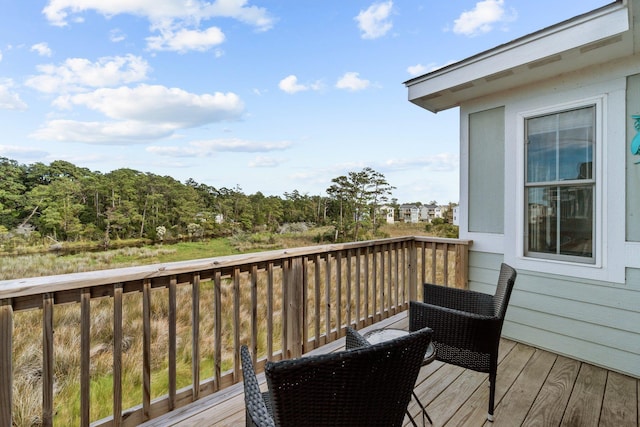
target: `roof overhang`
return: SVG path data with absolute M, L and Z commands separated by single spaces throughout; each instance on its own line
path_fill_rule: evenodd
M 436 112 L 459 106 L 461 103 L 490 94 L 504 91 L 598 64 L 605 63 L 634 53 L 634 35 L 630 28 L 629 0 L 619 0 L 611 4 L 555 25 L 405 82 L 410 101 L 432 112 Z

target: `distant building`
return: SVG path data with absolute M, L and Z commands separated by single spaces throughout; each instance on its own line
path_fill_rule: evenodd
M 406 223 L 418 223 L 420 218 L 420 209 L 417 205 L 413 204 L 402 204 L 399 209 L 399 219 Z
M 395 210 L 392 206 L 385 205 L 378 207 L 380 215 L 384 218 L 388 224 L 394 224 L 395 214 L 394 216 Z

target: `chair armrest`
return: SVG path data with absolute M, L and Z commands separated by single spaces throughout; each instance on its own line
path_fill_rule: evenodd
M 449 288 L 444 286 L 429 284 L 423 284 L 423 302 L 433 305 L 487 316 L 494 316 L 495 312 L 494 309 L 493 296 L 488 294 L 474 291 L 455 288 Z
M 258 427 L 275 427 L 275 423 L 268 410 L 258 383 L 255 372 L 251 356 L 247 347 L 243 345 L 241 348 L 241 359 L 243 374 L 243 381 L 245 397 L 246 411 L 246 416 L 250 419 L 251 423 L 247 422 L 247 425 L 254 425 Z
M 364 347 L 371 345 L 358 331 L 350 327 L 346 327 L 345 344 L 345 349 L 348 350 Z
M 490 351 L 499 339 L 502 327 L 502 320 L 496 317 L 476 314 L 453 309 L 445 307 L 441 307 L 416 301 L 410 301 L 409 326 L 410 332 L 429 326 L 433 331 L 433 341 L 445 343 L 454 347 L 467 348 L 472 351 L 485 353 Z

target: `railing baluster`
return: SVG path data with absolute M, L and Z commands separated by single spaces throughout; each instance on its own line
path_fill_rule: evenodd
M 176 408 L 176 387 L 177 355 L 177 278 L 175 275 L 170 277 L 168 297 L 169 299 L 168 321 L 169 343 L 168 378 L 169 408 L 170 411 Z
M 355 284 L 356 300 L 355 307 L 356 311 L 355 315 L 356 319 L 355 324 L 356 329 L 361 327 L 361 315 L 362 317 L 361 308 L 361 256 L 362 256 L 360 248 L 356 248 L 356 263 L 355 268 L 356 272 L 355 277 Z
M 288 320 L 290 315 L 289 312 L 288 298 L 289 288 L 289 275 L 291 259 L 288 259 L 283 260 L 281 268 L 282 272 L 282 284 L 281 307 L 282 316 L 281 323 L 281 343 L 282 357 L 286 358 L 290 357 L 288 345 Z
M 13 338 L 13 311 L 11 299 L 0 300 L 0 376 L 3 380 L 0 383 L 0 425 L 5 426 L 12 426 L 12 395 L 13 383 L 12 360 Z
M 420 242 L 421 254 L 421 277 L 418 284 L 417 285 L 421 288 L 416 290 L 419 292 L 422 292 L 422 287 L 421 285 L 426 282 L 426 268 L 427 264 L 426 257 L 426 243 L 424 242 Z
M 409 264 L 408 269 L 409 273 L 408 294 L 408 301 L 417 300 L 418 269 L 417 254 L 417 245 L 415 241 L 411 241 L 413 242 L 409 242 Z
M 444 242 L 443 247 L 443 272 L 444 282 L 443 282 L 445 286 L 448 286 L 448 251 L 448 244 Z
M 431 264 L 431 271 L 432 275 L 430 284 L 436 284 L 437 282 L 437 243 L 432 241 L 431 246 L 432 253 L 431 259 L 432 257 Z
M 336 254 L 335 263 L 336 261 L 336 298 L 335 302 L 336 308 L 336 338 L 339 338 L 341 336 L 342 324 L 342 251 L 338 250 Z
M 321 289 L 320 285 L 321 279 L 321 258 L 319 254 L 314 254 L 314 264 L 315 278 L 314 282 L 315 286 L 315 302 L 314 313 L 315 311 L 314 327 L 315 331 L 314 342 L 315 349 L 320 346 L 320 337 L 321 303 Z
M 352 276 L 351 278 L 352 270 L 352 265 L 351 267 L 352 259 L 352 252 L 349 248 L 346 253 L 346 289 L 345 308 L 346 316 L 345 325 L 351 326 L 352 322 Z
M 199 399 L 200 389 L 200 274 L 194 272 L 192 282 L 192 362 L 192 385 L 193 401 Z
M 113 423 L 114 427 L 122 425 L 122 347 L 123 333 L 122 329 L 123 319 L 123 283 L 118 283 L 114 285 L 113 296 L 113 375 Z
M 143 419 L 147 421 L 150 417 L 151 385 L 151 282 L 149 279 L 145 279 L 143 283 L 143 293 L 142 297 L 143 301 L 143 371 Z
M 273 358 L 273 316 L 274 312 L 273 303 L 273 289 L 274 281 L 273 266 L 273 262 L 268 262 L 267 265 L 267 359 L 270 360 Z
M 390 243 L 387 248 L 388 265 L 387 272 L 387 317 L 388 317 L 396 312 L 392 312 L 393 302 L 392 303 L 393 295 L 393 264 L 393 260 L 394 244 Z
M 378 269 L 378 247 L 374 247 L 372 250 L 372 297 L 372 302 L 373 304 L 372 309 L 373 321 L 375 322 L 379 320 L 378 311 L 378 292 L 377 287 Z
M 325 336 L 326 338 L 325 343 L 328 343 L 330 341 L 331 331 L 331 254 L 327 252 L 326 256 L 325 267 Z
M 234 311 L 233 318 L 233 358 L 234 362 L 233 367 L 233 382 L 235 383 L 240 380 L 239 374 L 241 369 L 240 364 L 240 355 L 239 357 L 241 343 L 240 342 L 240 267 L 234 267 L 232 275 L 233 277 L 233 307 Z M 256 357 L 254 352 L 254 362 Z
M 366 247 L 364 254 L 364 322 L 363 326 L 366 326 L 370 324 L 370 319 L 371 315 L 370 310 L 370 294 L 369 290 L 370 282 L 370 272 L 369 268 L 370 254 L 370 247 Z
M 80 374 L 81 414 L 81 426 L 86 427 L 90 424 L 90 370 L 90 340 L 91 318 L 90 306 L 91 298 L 91 288 L 83 288 L 81 292 L 81 370 Z
M 308 297 L 308 288 L 309 284 L 308 271 L 308 258 L 306 256 L 301 259 L 302 277 L 301 301 L 302 333 L 301 340 L 302 338 L 301 347 L 303 353 L 308 351 L 307 345 L 309 337 L 309 329 L 308 325 L 309 321 L 308 316 L 309 312 L 308 305 L 309 304 Z
M 219 269 L 214 272 L 214 314 L 215 318 L 214 323 L 214 366 L 215 390 L 219 390 L 221 387 L 221 371 L 222 349 L 222 312 L 221 289 L 221 273 Z
M 53 422 L 53 405 L 54 367 L 53 316 L 54 295 L 50 293 L 43 294 L 43 371 L 42 375 L 43 383 L 42 389 L 43 397 L 43 407 L 42 420 L 43 426 L 51 426 Z
M 380 319 L 386 318 L 385 312 L 387 306 L 385 300 L 386 288 L 385 290 L 386 278 L 386 262 L 385 251 L 386 245 L 381 245 L 379 250 L 380 252 L 380 306 L 379 310 L 380 314 Z
M 402 285 L 401 273 L 403 269 L 399 266 L 402 258 L 403 250 L 403 243 L 396 243 L 392 246 L 394 247 L 393 256 L 395 264 L 395 283 L 394 281 L 395 300 L 393 306 L 393 314 L 396 314 L 400 305 L 400 298 L 401 296 L 400 289 Z
M 257 348 L 258 322 L 257 305 L 258 307 L 257 288 L 257 265 L 253 264 L 251 267 L 250 281 L 251 291 L 251 308 L 250 306 L 251 314 L 251 338 L 250 347 L 252 356 L 258 354 Z

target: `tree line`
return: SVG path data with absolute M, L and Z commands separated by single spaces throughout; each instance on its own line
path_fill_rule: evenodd
M 266 196 L 259 192 L 247 196 L 240 187 L 213 187 L 190 179 L 182 183 L 173 178 L 125 168 L 103 173 L 76 166 L 70 162 L 59 160 L 46 164 L 39 162 L 27 165 L 0 156 L 0 237 L 19 234 L 34 239 L 49 239 L 55 242 L 88 240 L 103 241 L 107 246 L 111 239 L 149 239 L 153 241 L 169 238 L 220 237 L 239 231 L 252 232 L 258 230 L 276 231 L 285 223 L 312 223 L 316 225 L 333 225 L 335 229 L 334 241 L 359 240 L 374 236 L 380 224 L 379 207 L 383 204 L 397 205 L 397 199 L 388 200 L 393 189 L 382 174 L 369 168 L 334 178 L 324 195 L 308 195 L 295 190 L 281 196 Z

